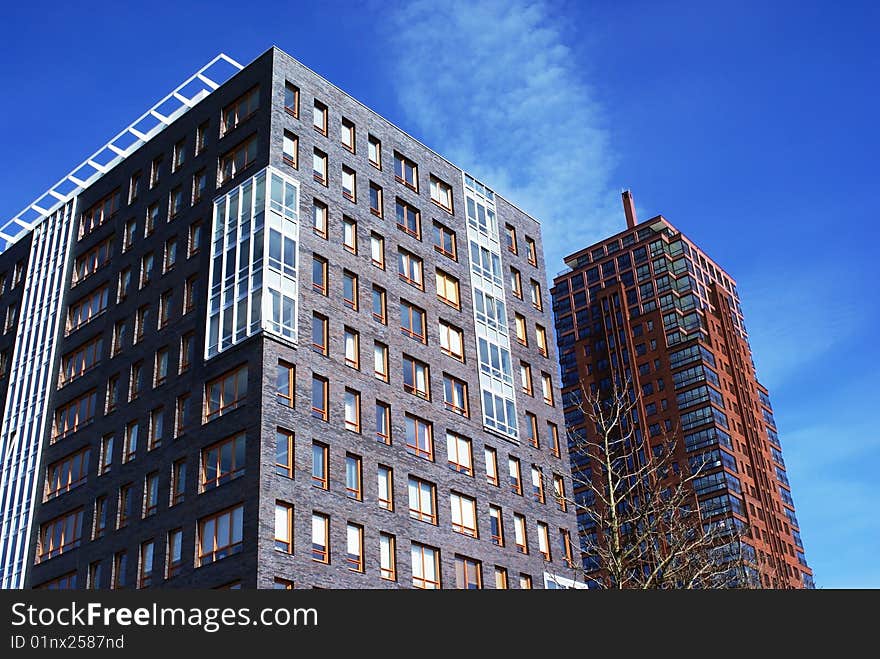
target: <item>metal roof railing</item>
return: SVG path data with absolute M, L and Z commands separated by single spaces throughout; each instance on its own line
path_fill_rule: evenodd
M 244 67 L 222 52 L 209 62 L 91 155 L 12 218 L 0 225 L 0 254 L 37 225 L 44 218 L 49 216 L 61 205 L 89 186 L 213 91 Z

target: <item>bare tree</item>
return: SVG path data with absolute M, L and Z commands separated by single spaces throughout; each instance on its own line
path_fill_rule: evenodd
M 713 469 L 717 464 L 701 456 L 687 460 L 683 444 L 674 432 L 667 432 L 649 440 L 636 432 L 635 413 L 639 406 L 639 398 L 628 382 L 615 382 L 610 388 L 592 393 L 582 388 L 578 405 L 588 425 L 583 431 L 570 433 L 569 444 L 572 461 L 577 465 L 574 471 L 575 496 L 569 498 L 581 519 L 581 546 L 585 565 L 578 568 L 596 586 L 618 589 L 720 588 L 747 588 L 760 586 L 753 564 L 754 551 L 742 541 L 748 532 L 732 519 L 701 510 L 694 493 L 693 482 Z

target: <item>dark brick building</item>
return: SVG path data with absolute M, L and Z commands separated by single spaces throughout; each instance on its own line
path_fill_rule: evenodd
M 813 587 L 812 572 L 807 565 L 768 391 L 757 379 L 735 281 L 700 249 L 660 215 L 638 224 L 630 192 L 622 193 L 628 229 L 565 258 L 569 270 L 556 277 L 552 291 L 567 426 L 571 432 L 595 433 L 579 406 L 584 391 L 611 390 L 615 376 L 629 382 L 638 396 L 636 438 L 653 446 L 668 433 L 675 435 L 678 461 L 684 474 L 690 464 L 700 464 L 700 472 L 693 482 L 703 520 L 729 522 L 728 526 L 746 529 L 746 556 L 764 587 L 785 588 Z M 589 514 L 579 514 L 579 533 L 595 540 L 596 530 Z M 592 557 L 583 555 L 585 571 L 598 574 Z M 578 485 L 575 500 L 584 498 L 588 488 Z M 575 475 L 590 467 L 572 462 Z
M 504 199 L 275 47 L 192 104 L 83 188 L 75 198 L 64 262 L 63 298 L 48 371 L 52 373 L 29 517 L 26 585 L 34 587 L 548 587 L 562 587 L 576 518 L 555 495 L 571 489 L 559 396 L 539 224 Z M 0 273 L 28 255 L 25 239 L 0 254 Z M 0 310 L 13 303 L 20 286 L 4 291 Z M 12 428 L 3 428 L 4 447 L 16 445 Z

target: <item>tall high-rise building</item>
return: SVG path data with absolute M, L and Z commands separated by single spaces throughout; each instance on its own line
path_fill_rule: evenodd
M 488 187 L 274 47 L 243 69 L 223 56 L 213 63 L 235 67 L 228 80 L 203 69 L 132 125 L 57 186 L 1 228 L 0 296 L 0 394 L 3 398 L 0 567 L 3 587 L 98 588 L 147 587 L 302 587 L 533 588 L 565 586 L 576 519 L 564 500 L 571 488 L 539 224 Z
M 568 270 L 555 277 L 552 294 L 563 387 L 563 403 L 568 431 L 592 436 L 596 431 L 579 403 L 590 392 L 612 390 L 615 382 L 628 382 L 637 396 L 635 439 L 652 445 L 674 435 L 682 474 L 696 461 L 701 469 L 692 483 L 703 521 L 730 521 L 729 527 L 744 528 L 745 551 L 765 587 L 796 588 L 813 586 L 812 573 L 806 561 L 780 441 L 767 389 L 757 379 L 735 281 L 697 246 L 660 215 L 639 224 L 630 192 L 623 192 L 627 229 L 565 258 Z M 594 518 L 587 511 L 589 489 L 584 484 L 589 464 L 573 462 L 579 511 L 579 529 L 585 548 L 597 539 Z M 595 557 L 586 554 L 582 561 L 587 572 L 598 573 Z M 644 452 L 652 460 L 653 451 Z

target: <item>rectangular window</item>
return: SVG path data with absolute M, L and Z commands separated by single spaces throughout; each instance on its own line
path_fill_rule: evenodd
M 206 147 L 209 122 L 205 121 L 197 127 L 195 145 L 195 151 L 196 155 L 202 153 Z
M 356 190 L 356 174 L 355 170 L 346 166 L 342 166 L 342 188 L 343 196 L 348 200 L 356 203 L 357 199 Z
M 359 333 L 355 330 L 349 327 L 345 327 L 343 336 L 344 340 L 344 359 L 346 366 L 359 370 L 360 366 L 359 358 L 360 354 Z
M 460 361 L 464 362 L 463 339 L 463 331 L 453 326 L 441 319 L 439 322 L 439 328 L 441 352 Z
M 469 439 L 447 431 L 447 451 L 449 467 L 455 471 L 465 474 L 469 476 L 473 476 L 473 464 L 471 442 Z
M 500 566 L 495 566 L 494 572 L 495 574 L 495 589 L 509 589 L 508 578 L 508 573 L 506 569 Z
M 125 484 L 119 488 L 117 529 L 125 528 L 134 516 L 135 510 L 133 488 L 132 484 Z
M 444 373 L 444 404 L 446 409 L 456 414 L 466 417 L 469 415 L 468 410 L 468 406 L 467 383 L 448 374 Z
M 59 377 L 59 386 L 63 386 L 82 376 L 97 366 L 100 362 L 103 350 L 103 339 L 99 336 L 89 341 L 62 357 L 61 364 L 61 371 Z
M 549 374 L 542 372 L 541 376 L 542 388 L 542 394 L 545 405 L 554 406 L 554 399 L 551 376 Z
M 312 402 L 312 416 L 325 421 L 329 421 L 329 410 L 328 406 L 329 392 L 329 381 L 325 378 L 317 375 L 313 375 L 312 384 L 312 392 L 311 396 Z
M 540 467 L 532 464 L 531 471 L 532 491 L 532 495 L 535 500 L 540 503 L 545 503 L 545 498 L 543 482 L 543 475 Z
M 412 454 L 433 461 L 433 449 L 432 426 L 430 422 L 415 416 L 409 414 L 405 415 L 406 437 L 406 444 L 407 450 Z
M 490 523 L 491 543 L 497 546 L 504 546 L 504 539 L 503 516 L 502 510 L 499 506 L 490 505 Z
M 356 221 L 349 217 L 343 215 L 343 220 L 342 224 L 343 228 L 343 246 L 345 250 L 356 255 L 358 253 L 357 238 L 357 225 Z
M 378 503 L 379 507 L 386 510 L 393 511 L 394 507 L 393 502 L 394 498 L 393 493 L 393 469 L 384 465 L 378 465 Z
M 109 302 L 109 285 L 104 285 L 86 296 L 71 304 L 68 313 L 66 330 L 68 335 L 74 331 L 80 328 L 107 310 Z M 7 319 L 7 326 L 9 326 L 8 317 Z
M 383 270 L 385 269 L 385 251 L 384 238 L 380 235 L 372 231 L 370 240 L 371 248 L 371 264 Z
M 312 349 L 322 355 L 329 356 L 329 319 L 315 312 L 313 312 L 312 323 Z
M 291 131 L 285 130 L 283 134 L 282 151 L 282 157 L 284 162 L 294 168 L 298 168 L 298 136 Z
M 537 254 L 537 250 L 535 240 L 527 236 L 525 240 L 526 240 L 528 259 L 529 263 L 534 266 L 538 266 Z
M 451 229 L 440 223 L 435 221 L 433 224 L 434 234 L 434 250 L 454 260 L 457 260 L 457 244 L 455 232 Z
M 345 270 L 343 272 L 343 303 L 348 307 L 356 311 L 358 308 L 358 280 L 357 275 L 349 271 Z
M 481 563 L 477 560 L 462 556 L 456 554 L 455 558 L 456 580 L 456 588 L 461 589 L 482 589 L 482 572 Z
M 330 555 L 329 532 L 330 520 L 328 516 L 318 513 L 313 513 L 312 520 L 312 560 L 322 563 L 330 563 Z
M 403 386 L 405 391 L 430 401 L 430 373 L 428 364 L 404 354 L 402 358 L 403 372 Z
M 319 488 L 325 490 L 329 489 L 328 460 L 329 446 L 318 442 L 313 442 L 312 447 L 312 485 Z
M 445 210 L 451 213 L 453 212 L 452 187 L 447 183 L 432 175 L 430 178 L 430 192 L 431 200 Z
M 129 205 L 133 204 L 137 199 L 140 193 L 142 173 L 139 170 L 130 176 L 130 182 L 128 200 Z
M 551 453 L 556 457 L 561 457 L 558 429 L 555 423 L 547 422 Z
M 279 360 L 277 365 L 276 378 L 276 400 L 285 406 L 291 408 L 295 407 L 295 366 L 287 362 Z
M 522 389 L 523 393 L 529 396 L 533 396 L 533 386 L 532 381 L 531 368 L 529 364 L 525 362 L 520 362 L 520 372 Z
M 143 379 L 145 371 L 144 370 L 142 361 L 139 361 L 132 364 L 130 372 L 129 402 L 138 398 L 143 388 Z
M 83 281 L 107 264 L 110 260 L 112 255 L 112 236 L 103 241 L 75 260 L 72 275 L 72 287 Z
M 314 198 L 313 203 L 313 232 L 321 238 L 327 239 L 328 235 L 328 208 L 326 204 Z
M 543 303 L 540 283 L 534 280 L 530 280 L 530 291 L 531 303 L 534 308 L 539 311 L 543 311 Z
M 205 386 L 205 406 L 206 412 L 205 416 L 206 422 L 228 413 L 234 410 L 244 403 L 247 395 L 248 385 L 248 368 L 246 363 L 229 371 L 217 378 L 208 382 Z
M 433 483 L 410 476 L 408 481 L 409 505 L 409 514 L 410 518 L 432 524 L 437 526 L 436 497 L 436 487 Z
M 516 230 L 512 225 L 506 223 L 505 227 L 504 238 L 504 242 L 507 248 L 511 253 L 516 254 L 518 253 Z
M 231 509 L 200 519 L 198 525 L 198 565 L 203 566 L 241 552 L 242 548 L 243 526 L 243 505 L 239 504 Z
M 476 517 L 476 500 L 467 496 L 453 492 L 451 495 L 451 512 L 452 528 L 454 532 L 460 533 L 474 538 L 478 537 Z
M 223 185 L 255 162 L 257 155 L 257 136 L 253 135 L 232 149 L 221 156 L 219 165 L 220 173 L 220 184 Z
M 396 539 L 394 535 L 384 533 L 380 533 L 380 579 L 391 581 L 396 581 Z
M 567 507 L 566 502 L 566 498 L 564 478 L 557 474 L 553 474 L 553 483 L 554 495 L 557 506 L 561 511 L 565 512 Z
M 208 180 L 207 171 L 204 168 L 193 175 L 192 190 L 192 195 L 193 205 L 199 202 L 206 196 Z
M 44 500 L 48 500 L 67 492 L 85 483 L 89 472 L 91 449 L 87 447 L 52 464 L 47 467 Z
M 517 313 L 515 315 L 515 332 L 516 340 L 521 344 L 527 347 L 528 343 L 526 329 L 526 322 L 525 317 Z
M 437 295 L 440 300 L 456 309 L 461 309 L 459 280 L 451 275 L 437 268 L 436 273 L 436 287 Z
M 111 589 L 123 589 L 128 585 L 127 568 L 127 552 L 121 551 L 114 554 L 111 584 Z
M 372 315 L 373 319 L 383 324 L 387 324 L 387 317 L 386 294 L 385 290 L 382 288 L 374 285 L 372 289 Z
M 499 480 L 497 460 L 497 453 L 495 449 L 487 446 L 484 450 L 484 454 L 485 458 L 487 483 L 494 486 L 499 486 Z
M 441 585 L 439 560 L 440 561 L 439 550 L 413 541 L 411 549 L 412 572 L 413 578 L 413 587 L 419 589 L 440 589 Z
M 120 270 L 118 277 L 117 288 L 117 303 L 121 303 L 128 298 L 131 291 L 132 273 L 131 268 L 127 267 Z
M 418 193 L 418 169 L 416 163 L 407 158 L 401 154 L 395 151 L 394 153 L 395 179 Z
M 313 154 L 313 177 L 315 181 L 323 185 L 328 185 L 328 159 L 327 154 L 318 149 L 314 149 Z
M 181 436 L 185 431 L 193 426 L 196 420 L 195 410 L 191 394 L 185 393 L 178 397 L 176 403 L 176 421 L 175 425 L 176 437 Z
M 200 251 L 202 240 L 202 231 L 204 226 L 202 221 L 196 221 L 190 225 L 188 232 L 188 257 L 192 257 Z
M 286 112 L 294 117 L 298 118 L 299 112 L 300 91 L 298 87 L 287 81 L 285 81 L 285 88 L 284 107 Z
M 259 87 L 255 86 L 238 98 L 224 108 L 221 117 L 221 136 L 226 134 L 248 119 L 256 112 L 259 107 Z
M 171 319 L 173 300 L 173 291 L 169 290 L 164 292 L 160 295 L 159 306 L 159 311 L 158 328 L 162 329 L 170 323 Z
M 363 528 L 359 525 L 347 523 L 347 544 L 346 563 L 349 570 L 360 573 L 364 572 Z
M 163 273 L 166 273 L 172 270 L 176 264 L 177 258 L 177 240 L 176 236 L 169 239 L 165 242 L 163 253 Z
M 360 501 L 363 499 L 362 479 L 362 461 L 361 457 L 347 452 L 346 457 L 346 469 L 345 473 L 346 481 L 346 493 L 348 497 Z
M 382 149 L 380 140 L 373 135 L 369 135 L 368 142 L 368 155 L 370 164 L 381 170 L 381 153 Z
M 294 478 L 294 432 L 278 427 L 276 430 L 276 454 L 275 474 L 289 478 Z
M 383 217 L 383 190 L 379 185 L 371 181 L 369 186 L 370 194 L 370 212 L 377 217 Z
M 124 227 L 123 242 L 123 247 L 122 249 L 123 253 L 129 250 L 133 246 L 137 233 L 137 220 L 131 219 L 125 223 Z
M 539 551 L 542 555 L 545 561 L 549 562 L 552 560 L 551 555 L 548 524 L 542 522 L 537 522 L 538 544 Z
M 97 404 L 97 393 L 95 389 L 65 404 L 56 409 L 55 416 L 55 427 L 53 437 L 53 443 L 73 433 L 94 420 Z
M 385 382 L 389 382 L 388 357 L 388 346 L 379 342 L 374 342 L 374 373 L 376 378 Z
M 536 324 L 535 328 L 536 332 L 536 341 L 539 353 L 543 356 L 548 356 L 547 337 L 545 328 L 541 326 Z
M 511 490 L 516 494 L 521 496 L 523 492 L 522 487 L 522 483 L 520 465 L 519 459 L 509 456 L 508 462 L 509 472 L 509 482 Z
M 515 543 L 518 552 L 524 554 L 528 554 L 528 547 L 526 531 L 525 517 L 520 514 L 514 514 Z
M 525 430 L 528 443 L 535 447 L 539 447 L 539 440 L 537 426 L 537 419 L 536 415 L 530 412 L 525 412 L 526 422 Z
M 101 461 L 99 469 L 99 476 L 110 472 L 112 465 L 113 457 L 114 439 L 113 435 L 107 435 L 102 438 L 101 443 Z
M 403 248 L 398 248 L 398 273 L 401 280 L 411 285 L 420 290 L 424 290 L 423 271 L 423 260 Z
M 522 284 L 521 275 L 519 271 L 515 268 L 511 268 L 511 290 L 514 296 L 519 299 L 523 299 Z
M 149 252 L 142 257 L 140 270 L 139 287 L 141 289 L 145 288 L 152 281 L 155 269 L 155 258 L 153 252 Z
M 159 479 L 158 472 L 152 472 L 145 477 L 144 498 L 144 509 L 143 516 L 147 517 L 156 513 L 158 508 L 159 488 Z
M 93 539 L 97 539 L 103 537 L 107 529 L 107 511 L 108 509 L 106 496 L 100 496 L 95 499 L 93 529 Z
M 201 454 L 202 468 L 201 491 L 207 491 L 224 484 L 244 475 L 245 467 L 245 433 L 242 432 L 214 444 L 202 450 Z
M 328 296 L 328 261 L 319 255 L 313 254 L 312 281 L 312 286 L 314 291 L 323 296 Z
M 288 503 L 276 500 L 275 507 L 275 518 L 274 547 L 276 551 L 289 554 L 293 554 L 293 506 Z
M 360 402 L 361 398 L 359 392 L 346 387 L 344 394 L 344 419 L 345 429 L 351 432 L 361 433 L 361 413 Z
M 398 228 L 420 240 L 421 236 L 420 214 L 419 210 L 401 199 L 397 197 L 396 204 L 396 218 Z
M 376 438 L 379 442 L 387 445 L 391 444 L 390 408 L 388 404 L 380 401 L 376 401 L 375 411 L 376 427 Z
M 177 186 L 171 190 L 169 197 L 169 220 L 173 220 L 184 208 L 185 204 L 184 192 L 182 186 Z
M 294 590 L 294 582 L 292 581 L 277 577 L 273 580 L 273 590 Z
M 164 434 L 164 407 L 160 407 L 151 411 L 150 416 L 150 426 L 148 442 L 148 450 L 153 450 L 161 446 L 162 441 Z
M 341 123 L 341 133 L 340 137 L 342 145 L 348 150 L 354 154 L 356 151 L 356 128 L 353 122 L 343 117 Z
M 170 505 L 174 506 L 184 501 L 185 497 L 186 481 L 186 459 L 181 459 L 176 461 L 172 464 L 171 475 L 171 496 Z
M 179 574 L 183 564 L 182 557 L 182 529 L 176 529 L 168 532 L 167 555 L 167 578 L 171 579 Z
M 401 332 L 405 335 L 417 340 L 423 343 L 427 343 L 426 324 L 426 316 L 425 311 L 401 298 L 400 304 L 401 320 Z
M 328 134 L 328 109 L 326 105 L 316 99 L 315 98 L 313 109 L 313 126 L 315 130 L 325 136 Z

